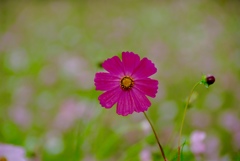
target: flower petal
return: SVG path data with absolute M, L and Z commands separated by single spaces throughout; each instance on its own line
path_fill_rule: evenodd
M 120 93 L 121 95 L 122 89 L 119 87 L 117 87 L 113 89 L 105 92 L 98 97 L 99 100 L 101 105 L 106 108 L 111 108 L 119 99 Z
M 133 72 L 132 76 L 136 79 L 142 78 L 146 78 L 152 75 L 157 72 L 157 68 L 155 66 L 149 59 L 145 58 L 143 58 L 139 64 L 135 69 Z
M 96 90 L 98 90 L 105 91 L 110 90 L 117 87 L 118 86 L 120 86 L 120 79 L 117 77 L 109 73 L 99 72 L 100 73 L 96 73 L 94 81 L 95 82 Z
M 134 71 L 134 70 L 138 65 L 140 62 L 140 57 L 136 54 L 135 54 L 132 52 L 122 52 L 122 60 L 125 71 L 125 74 L 129 76 L 131 76 L 133 71 Z
M 147 95 L 154 98 L 155 97 L 158 90 L 158 81 L 150 78 L 146 78 L 144 79 L 140 79 L 135 81 L 134 84 L 134 88 L 136 88 L 142 92 L 146 95 Z
M 115 56 L 113 57 L 108 59 L 103 62 L 102 67 L 110 73 L 119 77 L 122 77 L 124 74 L 124 70 L 123 65 L 120 59 L 118 58 L 120 57 Z
M 131 91 L 131 97 L 134 101 L 134 111 L 139 112 L 143 112 L 147 110 L 151 105 L 151 103 L 146 96 L 142 92 L 135 88 L 134 90 L 134 87 Z
M 119 96 L 119 100 L 117 104 L 117 110 L 116 108 L 117 114 L 124 116 L 129 115 L 127 114 L 132 114 L 134 111 L 133 100 L 131 96 L 130 97 L 130 92 L 128 91 L 123 91 L 120 97 Z

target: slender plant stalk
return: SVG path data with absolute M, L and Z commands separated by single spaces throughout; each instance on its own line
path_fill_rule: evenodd
M 185 106 L 182 120 L 180 128 L 179 136 L 178 143 L 178 161 L 180 161 L 181 152 L 180 154 L 181 150 L 181 144 L 180 146 L 181 142 L 181 138 L 183 126 L 186 114 L 186 112 L 188 108 L 189 103 L 192 95 L 195 89 L 200 83 L 201 82 L 197 82 L 193 87 L 188 98 Z
M 161 152 L 162 156 L 164 159 L 164 161 L 167 161 L 167 159 L 164 153 L 163 147 L 161 145 L 159 139 L 155 130 L 150 120 L 145 112 L 143 112 L 145 116 L 151 127 L 156 139 Z

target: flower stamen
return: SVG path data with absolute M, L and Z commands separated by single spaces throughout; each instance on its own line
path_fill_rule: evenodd
M 133 87 L 134 83 L 133 79 L 130 77 L 126 76 L 122 78 L 121 81 L 121 88 L 124 90 L 128 90 Z
M 7 161 L 7 160 L 4 156 L 0 156 L 0 161 Z

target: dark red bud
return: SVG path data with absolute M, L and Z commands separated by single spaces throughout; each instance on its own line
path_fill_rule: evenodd
M 208 77 L 207 75 L 206 81 L 208 85 L 210 85 L 214 83 L 215 81 L 215 77 L 213 75 L 209 75 Z

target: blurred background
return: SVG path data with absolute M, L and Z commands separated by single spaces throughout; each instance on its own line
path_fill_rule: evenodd
M 202 74 L 213 74 L 217 81 L 207 89 L 203 85 L 198 86 L 189 110 L 186 116 L 182 139 L 185 143 L 183 153 L 185 160 L 223 161 L 240 160 L 240 109 L 239 105 L 240 93 L 240 2 L 236 0 L 215 0 L 155 1 L 127 0 L 119 1 L 74 0 L 70 1 L 34 1 L 0 0 L 0 143 L 17 145 L 23 147 L 26 151 L 27 157 L 33 160 L 39 160 L 104 161 L 140 161 L 161 160 L 161 156 L 153 134 L 142 113 L 135 113 L 126 117 L 116 115 L 115 108 L 107 110 L 101 107 L 97 99 L 101 92 L 95 91 L 93 80 L 96 72 L 102 71 L 101 64 L 104 60 L 115 55 L 121 55 L 121 51 L 132 51 L 153 60 L 159 71 L 152 78 L 159 80 L 159 90 L 156 98 L 151 99 L 152 105 L 147 112 L 156 129 L 168 159 L 174 161 L 177 154 L 177 138 L 186 98 L 194 84 L 201 79 Z M 202 151 L 196 152 L 192 150 L 190 138 L 194 132 L 202 132 L 205 136 L 203 142 L 204 147 Z

